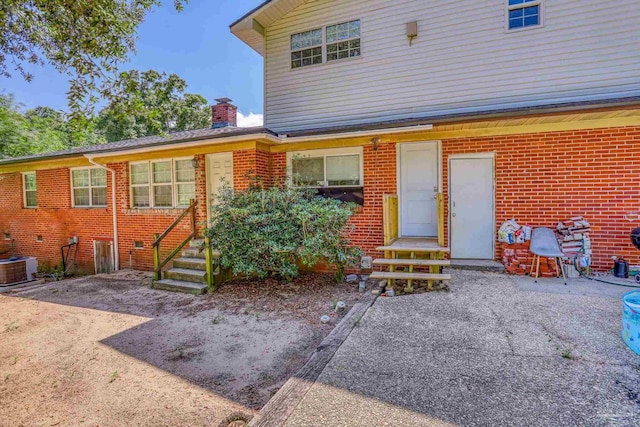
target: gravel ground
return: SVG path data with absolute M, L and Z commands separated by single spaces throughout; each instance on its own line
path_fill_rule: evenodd
M 256 282 L 231 282 L 212 295 L 198 296 L 151 290 L 147 274 L 123 271 L 114 275 L 100 275 L 20 289 L 0 295 L 0 426 L 76 426 L 166 425 L 215 426 L 235 411 L 252 416 L 306 360 L 340 317 L 331 310 L 333 301 L 344 300 L 351 304 L 359 298 L 356 285 L 336 285 L 328 275 L 306 274 L 290 284 L 271 280 Z M 334 320 L 326 326 L 318 322 L 321 314 L 331 314 Z
M 621 338 L 621 294 L 631 289 L 574 279 L 566 286 L 556 279 L 543 279 L 537 284 L 530 278 L 478 272 L 454 271 L 449 291 L 391 298 L 379 298 L 338 351 L 288 420 L 286 426 L 384 426 L 640 426 L 640 357 L 627 348 Z

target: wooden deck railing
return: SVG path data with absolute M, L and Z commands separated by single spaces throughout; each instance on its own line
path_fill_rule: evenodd
M 384 246 L 389 245 L 399 237 L 399 201 L 397 195 L 383 195 L 383 226 Z M 444 222 L 444 197 L 443 193 L 436 193 L 437 211 L 437 229 L 438 245 L 444 247 L 445 243 Z
M 195 210 L 197 205 L 197 200 L 191 200 L 189 206 L 165 231 L 161 234 L 154 234 L 154 241 L 152 245 L 154 252 L 154 274 L 153 279 L 157 281 L 161 279 L 161 272 L 163 267 L 172 259 L 193 239 L 197 237 L 196 224 L 196 214 Z M 190 216 L 191 234 L 162 261 L 161 258 L 160 247 L 161 243 L 178 224 L 188 215 Z

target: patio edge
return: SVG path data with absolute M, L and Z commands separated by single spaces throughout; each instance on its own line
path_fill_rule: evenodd
M 350 334 L 358 322 L 376 300 L 378 295 L 370 295 L 365 301 L 357 302 L 332 331 L 325 338 L 310 357 L 302 368 L 284 384 L 251 421 L 247 427 L 265 427 L 282 426 L 290 416 L 332 358 L 338 349 Z

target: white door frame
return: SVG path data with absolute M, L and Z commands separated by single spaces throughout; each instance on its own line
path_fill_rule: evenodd
M 209 221 L 211 214 L 210 210 L 211 202 L 211 183 L 209 174 L 210 170 L 210 164 L 212 160 L 216 157 L 229 156 L 230 154 L 232 159 L 231 166 L 232 180 L 230 184 L 234 187 L 233 176 L 234 167 L 233 162 L 233 154 L 232 150 L 227 152 L 221 152 L 209 154 L 205 154 L 205 170 L 206 192 L 207 214 L 207 221 Z
M 492 245 L 492 259 L 495 259 L 496 243 L 496 165 L 496 152 L 484 152 L 480 153 L 474 153 L 454 154 L 448 156 L 448 190 L 449 194 L 448 201 L 448 214 L 447 218 L 448 224 L 448 236 L 447 236 L 450 248 L 452 242 L 451 237 L 452 233 L 451 218 L 452 209 L 451 204 L 451 165 L 451 161 L 455 159 L 491 159 L 493 163 L 493 175 L 492 179 L 493 187 L 493 195 L 492 206 L 493 210 L 492 215 L 493 220 Z
M 442 145 L 442 140 L 428 140 L 426 141 L 417 141 L 398 143 L 396 145 L 396 181 L 398 201 L 398 237 L 403 237 L 402 226 L 402 196 L 401 191 L 402 187 L 401 182 L 401 145 L 418 144 L 437 144 L 437 156 L 438 192 L 442 192 L 443 188 L 443 168 Z

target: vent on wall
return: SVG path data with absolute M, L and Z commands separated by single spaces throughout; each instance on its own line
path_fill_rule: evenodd
M 4 240 L 11 240 L 11 236 L 10 233 L 4 233 Z
M 36 238 L 36 242 L 43 242 L 43 236 L 41 235 L 37 235 Z
M 143 249 L 144 247 L 144 242 L 142 241 L 134 241 L 134 248 L 139 249 Z

